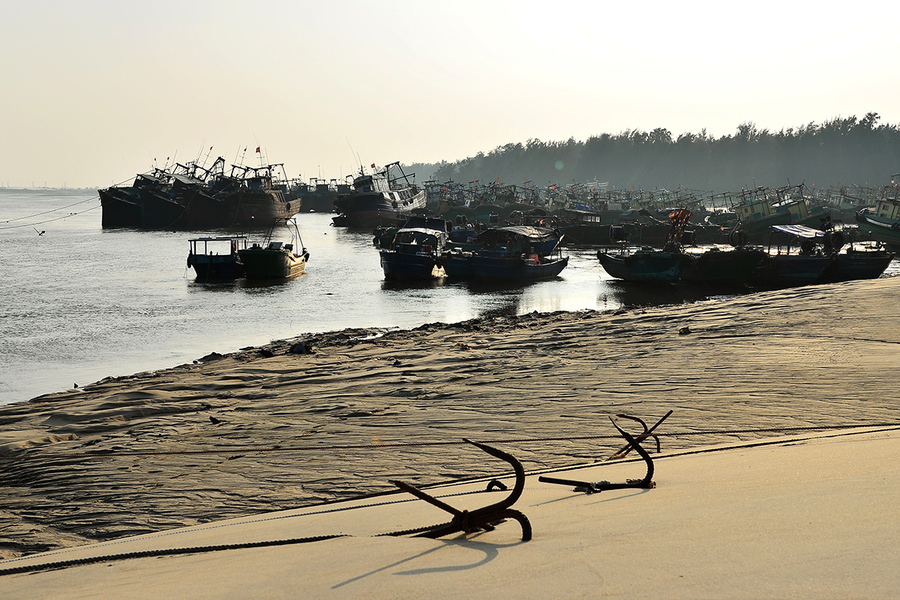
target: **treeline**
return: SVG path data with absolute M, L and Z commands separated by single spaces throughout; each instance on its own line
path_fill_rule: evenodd
M 836 118 L 821 124 L 813 123 L 776 132 L 758 128 L 752 123 L 740 124 L 735 134 L 714 138 L 702 130 L 699 134 L 685 133 L 674 137 L 668 129 L 658 128 L 652 131 L 630 130 L 617 134 L 602 134 L 583 141 L 545 142 L 535 139 L 523 143 L 511 143 L 460 161 L 413 165 L 419 183 L 428 178 L 439 181 L 500 181 L 507 184 L 530 183 L 539 186 L 554 183 L 599 181 L 623 189 L 671 189 L 684 188 L 719 192 L 801 183 L 818 187 L 887 184 L 894 174 L 900 173 L 900 126 L 880 124 L 878 113 L 869 113 L 862 117 Z

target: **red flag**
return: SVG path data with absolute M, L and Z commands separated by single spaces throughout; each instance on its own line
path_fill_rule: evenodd
M 376 168 L 376 164 L 374 163 L 372 163 L 371 166 L 372 169 L 375 169 Z
M 256 153 L 260 153 L 260 147 L 257 147 L 256 149 Z

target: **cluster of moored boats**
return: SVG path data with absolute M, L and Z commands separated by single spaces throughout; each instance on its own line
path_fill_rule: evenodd
M 862 279 L 877 278 L 886 270 L 894 255 L 879 244 L 857 245 L 846 238 L 842 230 L 821 230 L 802 225 L 771 225 L 768 245 L 750 245 L 740 229 L 734 230 L 730 238 L 733 248 L 726 250 L 715 247 L 699 252 L 691 251 L 684 243 L 692 237 L 686 228 L 691 212 L 681 209 L 670 214 L 672 224 L 669 237 L 663 249 L 643 248 L 628 250 L 625 241 L 617 248 L 609 248 L 598 251 L 598 257 L 604 269 L 614 278 L 636 282 L 672 283 L 680 281 L 715 286 L 746 285 L 759 288 L 774 288 Z
M 661 249 L 630 246 L 625 233 L 613 231 L 619 243 L 599 250 L 597 256 L 604 270 L 613 278 L 631 282 L 667 284 L 684 282 L 713 286 L 746 286 L 772 288 L 880 277 L 895 255 L 880 246 L 849 244 L 841 230 L 823 231 L 800 225 L 774 225 L 768 247 L 749 245 L 739 229 L 731 237 L 733 248 L 723 249 L 716 246 L 699 251 L 691 247 L 692 234 L 687 228 L 691 212 L 681 208 L 672 212 L 669 237 Z M 375 244 L 379 249 L 384 276 L 389 280 L 418 280 L 445 277 L 452 280 L 507 281 L 530 281 L 557 277 L 568 264 L 568 258 L 562 255 L 561 246 L 564 236 L 558 229 L 524 226 L 494 227 L 478 232 L 470 228 L 454 228 L 445 220 L 413 217 L 403 226 L 376 230 Z
M 379 247 L 381 265 L 386 279 L 404 281 L 446 277 L 453 280 L 506 281 L 530 281 L 555 277 L 568 265 L 568 258 L 561 254 L 562 235 L 559 230 L 529 226 L 514 226 L 494 227 L 478 232 L 473 228 L 453 228 L 449 220 L 412 217 L 401 227 L 376 229 L 375 245 Z
M 670 214 L 671 226 L 668 240 L 662 248 L 629 245 L 626 234 L 613 230 L 617 244 L 601 248 L 596 254 L 602 267 L 613 278 L 629 282 L 663 284 L 681 282 L 716 287 L 746 286 L 756 288 L 775 288 L 881 277 L 895 255 L 879 244 L 851 242 L 842 230 L 824 231 L 801 225 L 773 225 L 768 246 L 749 245 L 739 229 L 731 233 L 732 248 L 694 246 L 688 224 L 691 212 L 681 208 Z M 524 282 L 555 278 L 568 266 L 569 258 L 563 255 L 564 234 L 558 229 L 523 225 L 498 226 L 480 230 L 470 226 L 456 227 L 445 219 L 411 216 L 402 226 L 376 227 L 374 241 L 386 281 L 417 281 L 439 279 L 491 282 Z M 218 281 L 238 279 L 289 279 L 303 273 L 310 255 L 301 239 L 296 219 L 275 219 L 262 242 L 251 244 L 246 235 L 191 238 L 187 265 L 195 270 L 197 281 Z M 274 239 L 286 226 L 291 240 Z
M 137 175 L 131 185 L 120 185 L 98 190 L 101 202 L 103 228 L 122 228 L 188 230 L 219 228 L 264 228 L 275 219 L 287 219 L 299 211 L 301 202 L 290 186 L 282 164 L 269 164 L 258 167 L 232 165 L 230 171 L 226 174 L 224 158 L 220 157 L 207 169 L 195 161 L 152 170 Z

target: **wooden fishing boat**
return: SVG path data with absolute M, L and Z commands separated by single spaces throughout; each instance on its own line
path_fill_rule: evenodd
M 295 277 L 303 273 L 310 254 L 303 245 L 299 230 L 295 219 L 275 219 L 263 242 L 254 244 L 248 248 L 239 250 L 238 254 L 244 266 L 246 277 L 250 279 L 278 279 Z M 286 227 L 291 241 L 277 240 L 273 239 L 276 234 L 281 232 Z
M 229 237 L 204 237 L 189 239 L 190 250 L 187 259 L 187 266 L 194 269 L 196 276 L 196 281 L 204 282 L 213 281 L 227 281 L 236 279 L 244 276 L 244 267 L 239 255 L 239 250 L 247 248 L 248 242 L 246 236 L 233 236 Z
M 477 279 L 483 281 L 531 281 L 557 277 L 568 264 L 568 257 L 563 257 L 560 252 L 561 234 L 559 230 L 529 226 L 510 226 L 488 229 L 479 234 L 473 243 L 454 244 L 439 258 L 447 277 L 454 279 Z
M 801 225 L 772 225 L 766 260 L 757 268 L 747 282 L 755 287 L 774 288 L 792 287 L 827 282 L 826 272 L 832 270 L 837 260 L 837 256 L 846 241 L 841 231 L 824 231 Z M 845 266 L 836 273 L 843 278 L 849 275 L 848 269 L 852 268 L 851 263 L 845 262 Z
M 387 248 L 380 249 L 380 261 L 386 280 L 404 281 L 430 279 L 443 275 L 439 265 L 438 258 L 443 250 L 448 238 L 446 232 L 442 230 L 420 227 L 399 228 Z
M 611 229 L 611 240 L 618 242 L 618 248 L 599 249 L 597 255 L 603 269 L 612 277 L 626 281 L 644 283 L 675 283 L 680 279 L 685 268 L 692 259 L 682 251 L 682 240 L 691 212 L 686 209 L 680 209 L 672 212 L 669 216 L 671 221 L 665 244 L 662 250 L 645 247 L 630 250 L 627 245 L 627 239 L 621 226 L 616 226 Z
M 558 276 L 568 264 L 568 257 L 532 254 L 528 255 L 513 255 L 506 253 L 479 252 L 470 257 L 469 263 L 475 278 L 481 281 L 533 281 L 553 278 Z
M 753 247 L 742 247 L 724 250 L 715 247 L 698 254 L 687 254 L 688 259 L 681 274 L 681 280 L 686 282 L 714 286 L 737 286 L 745 283 L 766 258 L 766 254 L 761 248 Z
M 678 281 L 690 259 L 684 253 L 663 251 L 646 248 L 642 248 L 629 252 L 612 253 L 602 250 L 598 251 L 597 255 L 601 265 L 608 274 L 614 278 L 633 282 L 673 283 Z
M 855 217 L 860 231 L 865 232 L 873 239 L 888 245 L 891 250 L 897 250 L 900 246 L 900 201 L 896 187 L 886 187 L 883 192 L 882 198 L 878 200 L 874 208 L 864 208 L 857 212 Z
M 399 225 L 405 222 L 414 212 L 426 210 L 426 196 L 424 190 L 420 190 L 402 170 L 398 162 L 393 162 L 377 172 L 368 174 L 362 168 L 353 183 L 353 189 L 350 193 L 337 197 L 334 202 L 335 209 L 339 214 L 333 218 L 333 225 L 357 228 L 372 229 L 380 225 Z M 391 170 L 396 167 L 400 171 L 400 175 L 394 177 Z

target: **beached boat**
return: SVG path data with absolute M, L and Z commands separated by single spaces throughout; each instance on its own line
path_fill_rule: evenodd
M 843 233 L 831 231 L 827 232 L 802 225 L 772 225 L 766 260 L 756 269 L 748 280 L 749 284 L 757 287 L 778 288 L 815 284 L 823 281 L 823 276 L 836 260 L 835 256 L 844 243 Z
M 766 254 L 761 248 L 751 247 L 740 247 L 727 250 L 720 250 L 717 246 L 698 254 L 687 254 L 689 259 L 685 265 L 681 275 L 681 280 L 686 282 L 714 286 L 737 286 L 745 283 L 766 258 Z
M 863 279 L 876 279 L 882 275 L 895 257 L 895 253 L 885 250 L 883 246 L 866 247 L 850 245 L 845 252 L 839 252 L 834 255 L 835 260 L 822 275 L 818 283 L 830 283 Z
M 226 281 L 244 277 L 244 267 L 239 255 L 239 250 L 247 248 L 247 238 L 243 236 L 234 236 L 230 237 L 204 237 L 189 239 L 190 250 L 187 259 L 187 266 L 194 269 L 197 281 L 205 282 L 210 281 Z
M 246 277 L 250 279 L 278 279 L 294 277 L 303 273 L 310 254 L 303 245 L 299 230 L 295 219 L 275 219 L 262 244 L 254 244 L 248 248 L 239 250 L 238 254 L 244 266 Z M 285 226 L 288 230 L 291 241 L 275 240 L 275 235 Z
M 419 280 L 435 278 L 443 275 L 440 269 L 438 258 L 448 239 L 446 231 L 436 229 L 417 227 L 404 228 L 397 231 L 387 248 L 380 248 L 380 260 L 385 279 L 400 281 Z
M 624 251 L 617 253 L 599 250 L 597 255 L 601 265 L 611 277 L 631 282 L 664 283 L 673 283 L 678 281 L 690 259 L 683 252 L 668 252 L 656 250 L 649 248 L 640 248 L 630 252 Z
M 669 214 L 670 222 L 665 244 L 662 250 L 645 247 L 629 250 L 623 228 L 617 225 L 612 228 L 610 233 L 611 241 L 619 243 L 617 248 L 601 248 L 597 253 L 597 257 L 605 271 L 614 278 L 637 283 L 673 283 L 678 281 L 691 258 L 682 251 L 682 241 L 691 212 L 686 209 L 678 209 Z
M 403 171 L 397 161 L 386 166 L 380 171 L 368 175 L 362 168 L 359 175 L 354 179 L 352 192 L 338 197 L 334 202 L 335 210 L 339 213 L 333 220 L 334 226 L 346 226 L 352 228 L 373 229 L 379 225 L 402 225 L 414 212 L 426 210 L 426 195 L 424 190 L 419 190 Z M 400 175 L 393 176 L 393 168 L 399 169 Z

